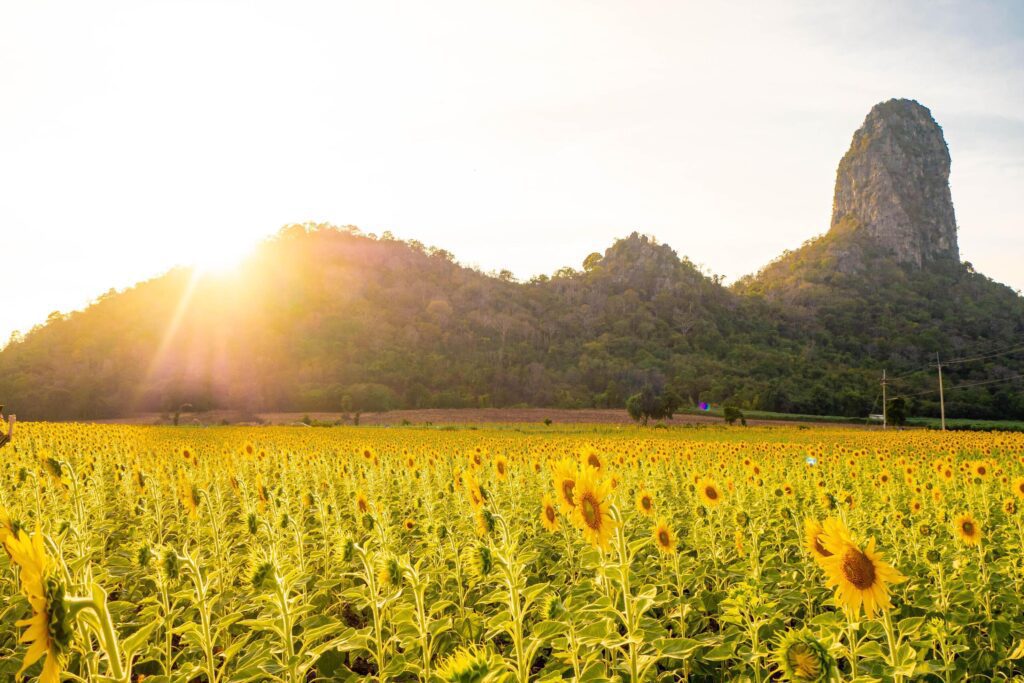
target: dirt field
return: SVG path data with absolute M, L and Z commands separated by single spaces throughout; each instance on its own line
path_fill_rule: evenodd
M 398 410 L 379 413 L 362 413 L 359 419 L 359 425 L 426 424 L 542 423 L 546 418 L 557 424 L 633 424 L 625 410 L 598 409 L 494 408 L 490 409 L 442 409 Z M 307 414 L 314 421 L 352 423 L 352 416 L 339 413 L 315 412 L 266 413 L 250 414 L 234 411 L 211 411 L 199 413 L 185 413 L 181 415 L 179 424 L 265 424 L 286 425 L 299 423 Z M 102 423 L 145 424 L 170 424 L 167 415 L 151 413 L 125 418 L 94 421 Z M 667 423 L 671 425 L 702 424 L 724 424 L 720 417 L 694 415 L 678 415 Z M 804 424 L 815 427 L 829 426 L 823 423 L 748 419 L 748 425 L 785 425 Z

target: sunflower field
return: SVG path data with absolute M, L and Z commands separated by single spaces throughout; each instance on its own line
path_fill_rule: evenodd
M 1024 680 L 1024 435 L 787 428 L 484 427 L 476 428 L 180 428 L 27 423 L 0 458 L 0 680 L 161 682 L 298 681 L 901 681 Z

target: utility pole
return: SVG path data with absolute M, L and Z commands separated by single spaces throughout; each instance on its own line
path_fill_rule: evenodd
M 881 382 L 883 398 L 883 430 L 887 429 L 887 386 L 886 371 L 884 368 Z
M 942 376 L 942 368 L 938 352 L 936 352 L 936 362 L 938 371 L 938 375 L 940 398 L 940 404 L 941 426 L 942 431 L 946 430 L 944 403 L 943 381 Z

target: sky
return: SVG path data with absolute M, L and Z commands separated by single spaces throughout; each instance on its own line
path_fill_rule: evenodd
M 674 2 L 589 0 L 290 2 L 196 0 L 103 2 L 4 0 L 0 11 L 0 346 L 13 330 L 26 331 L 55 311 L 79 309 L 111 288 L 125 288 L 181 264 L 226 265 L 286 224 L 311 221 L 355 226 L 448 249 L 460 262 L 489 271 L 507 268 L 522 279 L 574 265 L 633 231 L 650 234 L 712 272 L 734 280 L 829 228 L 836 165 L 872 105 L 896 96 L 925 103 L 943 128 L 952 158 L 951 183 L 962 257 L 993 279 L 1024 290 L 1024 233 L 1019 202 L 1024 190 L 1024 2 Z

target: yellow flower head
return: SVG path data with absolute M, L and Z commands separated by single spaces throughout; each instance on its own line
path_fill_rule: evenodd
M 659 552 L 668 555 L 674 554 L 676 550 L 676 541 L 673 532 L 664 519 L 659 519 L 654 528 L 652 536 L 656 546 Z
M 709 478 L 702 478 L 697 485 L 697 491 L 700 498 L 704 505 L 708 507 L 713 507 L 718 505 L 722 502 L 723 496 L 722 491 L 714 480 Z
M 608 549 L 609 541 L 616 525 L 611 515 L 610 486 L 607 482 L 601 480 L 597 470 L 590 468 L 585 468 L 580 477 L 575 490 L 576 506 L 573 510 L 574 523 L 583 533 L 584 537 L 594 546 L 604 550 Z
M 543 526 L 546 530 L 553 532 L 558 530 L 559 526 L 559 521 L 557 515 L 557 511 L 555 507 L 556 503 L 550 494 L 545 494 L 542 501 L 540 518 Z
M 855 615 L 859 614 L 862 605 L 869 619 L 880 611 L 891 608 L 889 586 L 907 580 L 904 576 L 890 565 L 884 562 L 880 553 L 875 550 L 875 542 L 872 537 L 863 549 L 842 533 L 842 529 L 836 524 L 830 534 L 828 528 L 821 538 L 823 546 L 832 555 L 821 559 L 819 563 L 825 571 L 828 587 L 836 587 L 836 601 Z
M 553 471 L 553 482 L 556 495 L 564 513 L 568 516 L 576 506 L 576 488 L 580 473 L 577 467 L 569 461 L 563 460 L 555 465 Z
M 32 608 L 32 617 L 14 622 L 16 626 L 26 628 L 18 642 L 30 644 L 17 676 L 45 655 L 46 659 L 39 678 L 40 683 L 59 683 L 67 650 L 73 637 L 73 628 L 65 606 L 63 585 L 51 575 L 52 563 L 46 551 L 43 535 L 37 532 L 30 537 L 25 531 L 21 530 L 15 535 L 8 536 L 3 543 L 12 560 L 20 569 L 21 589 Z
M 636 496 L 636 508 L 641 514 L 647 517 L 651 517 L 654 512 L 654 502 L 653 497 L 650 492 L 645 489 L 641 489 Z
M 953 525 L 955 534 L 966 544 L 974 547 L 980 543 L 982 536 L 982 528 L 975 518 L 971 514 L 967 513 L 961 515 L 956 518 Z

